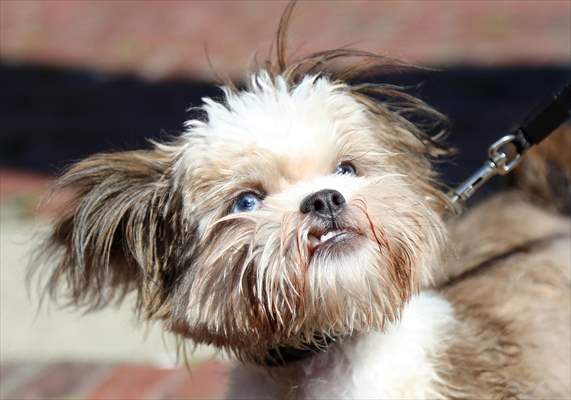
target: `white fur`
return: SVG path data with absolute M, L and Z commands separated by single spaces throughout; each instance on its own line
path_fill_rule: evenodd
M 261 147 L 291 155 L 305 150 L 312 149 L 311 145 L 318 145 L 335 136 L 343 125 L 350 126 L 366 125 L 365 110 L 363 106 L 353 100 L 348 93 L 345 85 L 333 83 L 325 77 L 307 76 L 295 87 L 289 87 L 284 78 L 279 76 L 273 80 L 267 72 L 263 71 L 251 77 L 251 90 L 235 93 L 223 88 L 226 102 L 222 103 L 203 97 L 204 104 L 202 108 L 207 114 L 208 122 L 193 120 L 187 122 L 187 135 L 204 135 L 212 139 L 222 139 L 228 141 L 250 141 Z
M 300 388 L 295 397 L 311 399 L 317 398 L 388 399 L 427 399 L 444 398 L 438 392 L 435 385 L 439 378 L 433 364 L 434 360 L 446 349 L 447 340 L 455 326 L 455 320 L 452 307 L 447 300 L 434 292 L 425 292 L 410 300 L 406 307 L 399 322 L 387 328 L 385 332 L 374 332 L 355 338 L 328 352 L 292 368 L 305 372 L 294 384 Z M 284 393 L 284 387 L 293 385 L 287 373 L 277 373 L 273 378 L 263 368 L 239 366 L 232 374 L 232 383 L 228 398 L 275 398 Z
M 283 77 L 277 76 L 273 80 L 267 72 L 263 71 L 252 76 L 249 89 L 238 93 L 233 92 L 223 87 L 224 100 L 220 102 L 205 97 L 201 108 L 207 116 L 206 122 L 194 119 L 186 122 L 187 129 L 185 137 L 189 143 L 201 142 L 211 148 L 216 147 L 249 150 L 255 149 L 270 150 L 273 154 L 284 156 L 300 165 L 311 165 L 312 160 L 318 159 L 316 153 L 329 149 L 344 135 L 357 134 L 370 127 L 364 106 L 352 98 L 346 85 L 333 82 L 322 76 L 306 76 L 297 86 L 289 86 Z M 190 159 L 196 147 L 184 153 L 187 167 L 192 164 Z

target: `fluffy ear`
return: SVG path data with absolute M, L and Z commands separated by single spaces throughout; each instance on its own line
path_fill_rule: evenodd
M 47 288 L 53 298 L 61 290 L 65 291 L 69 304 L 86 308 L 90 310 L 102 307 L 114 300 L 121 300 L 125 294 L 133 290 L 137 292 L 137 310 L 145 313 L 146 318 L 158 316 L 168 301 L 169 285 L 174 285 L 177 266 L 169 266 L 169 261 L 177 256 L 184 260 L 181 254 L 174 254 L 184 232 L 182 228 L 182 194 L 177 191 L 172 169 L 174 157 L 172 152 L 157 149 L 145 151 L 136 151 L 96 155 L 76 164 L 58 181 L 56 189 L 67 189 L 74 193 L 64 212 L 56 221 L 39 257 L 49 259 L 43 263 L 50 269 Z

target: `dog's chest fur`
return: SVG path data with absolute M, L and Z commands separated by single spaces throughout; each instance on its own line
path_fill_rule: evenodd
M 404 310 L 400 322 L 388 328 L 384 333 L 374 332 L 351 339 L 321 355 L 291 367 L 269 371 L 254 367 L 238 367 L 233 373 L 233 382 L 228 398 L 240 398 L 256 396 L 260 398 L 289 398 L 399 398 L 440 398 L 437 384 L 439 379 L 436 364 L 438 359 L 446 349 L 449 333 L 455 325 L 452 307 L 444 298 L 434 292 L 425 292 L 411 300 Z M 253 382 L 252 387 L 246 382 Z

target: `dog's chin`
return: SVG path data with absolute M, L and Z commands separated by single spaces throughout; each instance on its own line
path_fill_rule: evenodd
M 240 276 L 242 285 L 228 285 L 229 276 L 207 275 L 215 286 L 204 284 L 192 291 L 194 302 L 188 308 L 195 313 L 189 320 L 200 318 L 204 321 L 199 330 L 190 328 L 189 337 L 227 349 L 243 360 L 262 360 L 269 356 L 267 352 L 277 348 L 302 348 L 324 338 L 346 338 L 374 330 L 383 330 L 387 324 L 397 319 L 403 306 L 414 290 L 415 280 L 415 252 L 406 248 L 383 226 L 375 226 L 374 230 L 357 219 L 331 222 L 315 222 L 298 230 L 291 228 L 295 235 L 285 242 L 284 257 L 265 257 L 265 254 L 277 254 L 280 249 L 279 235 L 275 234 L 257 238 L 261 250 L 252 264 L 257 268 L 246 269 L 244 277 Z
M 315 331 L 345 335 L 363 330 L 382 328 L 386 320 L 393 320 L 397 309 L 401 306 L 402 300 L 399 285 L 388 272 L 390 268 L 376 241 L 357 229 L 334 229 L 316 236 L 313 230 L 309 240 L 309 259 L 308 268 L 305 272 L 307 283 L 303 305 L 303 309 L 308 313 L 304 315 L 304 325 L 309 324 L 310 328 L 304 327 L 305 334 Z

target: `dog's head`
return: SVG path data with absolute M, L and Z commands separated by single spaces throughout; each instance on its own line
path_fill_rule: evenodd
M 171 144 L 156 144 L 153 150 L 97 155 L 75 165 L 58 182 L 76 193 L 63 216 L 59 218 L 47 243 L 49 251 L 58 259 L 49 284 L 54 291 L 63 285 L 73 304 L 96 308 L 134 290 L 138 309 L 144 318 L 163 320 L 169 329 L 198 343 L 209 343 L 230 350 L 243 359 L 260 360 L 275 346 L 301 346 L 321 336 L 343 335 L 381 328 L 398 317 L 400 309 L 428 276 L 445 240 L 441 217 L 447 201 L 437 185 L 430 160 L 446 151 L 415 122 L 441 118 L 437 112 L 391 86 L 352 84 L 332 73 L 309 72 L 329 59 L 347 54 L 346 50 L 317 55 L 294 64 L 254 73 L 245 89 L 224 88 L 223 100 L 204 99 L 203 118 L 189 121 L 183 135 Z

